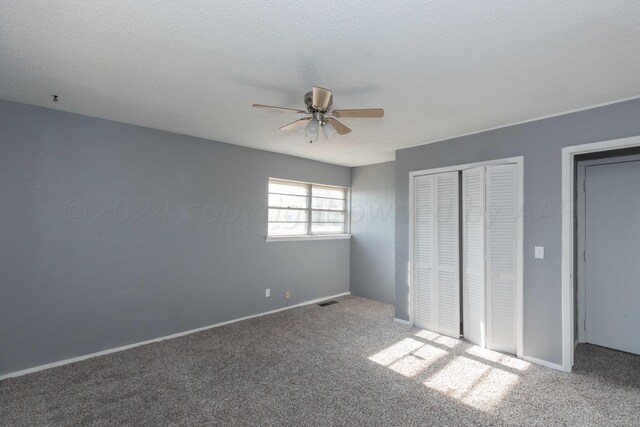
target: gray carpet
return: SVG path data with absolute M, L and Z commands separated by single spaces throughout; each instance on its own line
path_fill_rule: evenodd
M 575 372 L 570 375 L 534 365 L 455 340 L 392 322 L 392 306 L 356 297 L 346 297 L 330 307 L 307 306 L 105 356 L 0 382 L 0 425 L 394 425 L 640 425 L 640 357 L 583 344 L 577 350 Z

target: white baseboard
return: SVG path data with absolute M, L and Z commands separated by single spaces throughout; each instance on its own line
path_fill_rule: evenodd
M 335 295 L 319 298 L 289 306 L 265 312 L 231 320 L 211 325 L 148 340 L 114 348 L 63 360 L 49 363 L 2 375 L 0 375 L 0 381 L 9 378 L 21 376 L 27 374 L 52 368 L 92 358 L 126 350 L 140 346 L 153 343 L 175 338 L 238 322 L 249 319 L 268 315 L 295 308 L 314 304 L 335 298 L 350 295 L 350 292 L 346 292 Z
M 561 365 L 550 362 L 540 359 L 523 355 L 519 358 L 528 362 L 539 365 L 549 368 L 566 372 L 570 372 L 570 370 L 568 371 Z
M 396 322 L 406 326 L 413 326 L 413 324 L 409 321 L 402 319 L 396 318 L 392 319 Z

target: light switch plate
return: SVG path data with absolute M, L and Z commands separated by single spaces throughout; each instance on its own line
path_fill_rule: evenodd
M 535 259 L 544 259 L 544 247 L 539 246 L 535 246 L 534 251 L 534 255 Z
M 270 297 L 270 288 L 267 288 L 265 291 L 265 297 Z

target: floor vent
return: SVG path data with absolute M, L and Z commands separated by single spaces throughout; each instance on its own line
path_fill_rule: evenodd
M 336 304 L 339 302 L 332 300 L 330 301 L 321 303 L 317 304 L 317 305 L 321 307 L 325 307 L 331 305 Z

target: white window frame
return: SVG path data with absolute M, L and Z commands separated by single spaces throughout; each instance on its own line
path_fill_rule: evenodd
M 332 240 L 351 239 L 350 228 L 350 190 L 348 187 L 291 180 L 279 178 L 269 177 L 267 183 L 267 213 L 271 207 L 268 202 L 269 190 L 269 184 L 273 181 L 278 181 L 284 184 L 294 184 L 306 186 L 308 190 L 308 201 L 307 208 L 303 210 L 307 211 L 307 221 L 306 234 L 290 235 L 269 236 L 268 231 L 269 218 L 267 214 L 267 227 L 266 242 L 284 242 L 301 241 L 324 240 Z M 313 191 L 313 187 L 344 190 L 345 195 L 343 211 L 331 210 L 333 212 L 342 212 L 344 216 L 344 233 L 311 233 L 311 227 L 314 211 L 324 211 L 326 210 L 312 208 Z

